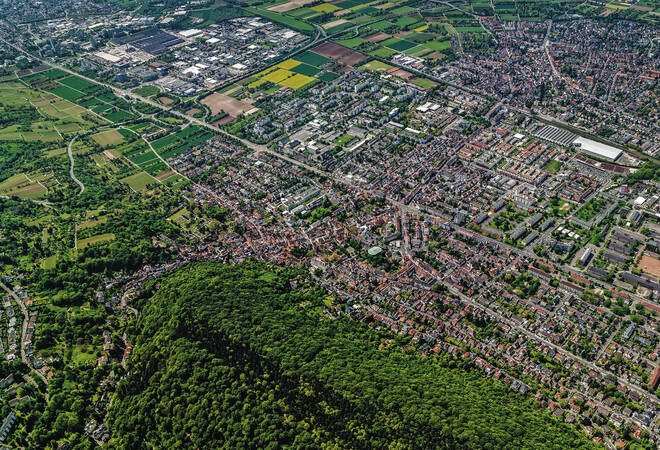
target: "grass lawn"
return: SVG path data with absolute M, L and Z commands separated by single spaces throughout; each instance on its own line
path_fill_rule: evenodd
M 139 172 L 139 173 L 124 178 L 119 180 L 129 185 L 133 190 L 138 191 L 142 191 L 146 189 L 148 185 L 158 184 L 157 180 L 145 172 Z
M 71 358 L 72 362 L 79 364 L 88 364 L 94 362 L 97 358 L 97 353 L 91 345 L 84 344 L 82 345 L 77 345 L 73 346 L 71 354 Z
M 42 264 L 41 264 L 43 269 L 46 270 L 55 268 L 57 260 L 57 255 L 53 255 L 42 260 Z
M 148 86 L 144 86 L 137 88 L 133 89 L 132 92 L 138 95 L 145 97 L 150 97 L 159 93 L 160 93 L 160 89 L 158 87 L 150 85 L 146 85 Z
M 386 71 L 394 67 L 378 60 L 372 60 L 363 65 L 361 68 L 373 71 Z
M 84 239 L 78 240 L 76 248 L 80 249 L 84 249 L 88 246 L 98 243 L 111 241 L 115 239 L 115 235 L 112 233 L 106 233 L 100 235 L 94 236 Z
M 423 45 L 430 49 L 436 51 L 442 51 L 450 48 L 451 46 L 451 42 L 447 40 L 445 41 L 434 40 L 426 43 Z
M 92 139 L 98 143 L 102 147 L 113 145 L 117 145 L 123 142 L 124 138 L 120 132 L 116 130 L 108 130 L 96 134 L 92 136 Z
M 423 78 L 417 78 L 412 81 L 412 85 L 413 84 L 428 90 L 438 85 L 434 82 L 430 80 Z
M 549 161 L 544 167 L 543 165 L 543 170 L 551 174 L 555 174 L 560 170 L 561 166 L 561 162 L 558 161 L 553 159 L 553 160 Z
M 383 58 L 388 58 L 392 55 L 398 52 L 389 48 L 382 47 L 368 53 L 370 54 L 370 55 Z
M 357 38 L 346 39 L 342 40 L 337 40 L 336 42 L 346 47 L 353 49 L 358 47 L 363 44 L 369 41 L 367 41 L 361 38 L 357 37 Z
M 346 145 L 355 139 L 356 139 L 356 137 L 349 134 L 345 134 L 334 140 L 336 141 L 333 142 L 342 147 Z

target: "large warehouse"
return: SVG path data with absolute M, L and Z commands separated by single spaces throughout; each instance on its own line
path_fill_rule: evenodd
M 579 137 L 573 141 L 573 145 L 580 148 L 582 152 L 599 158 L 611 161 L 615 161 L 622 155 L 623 151 L 615 147 L 582 137 Z

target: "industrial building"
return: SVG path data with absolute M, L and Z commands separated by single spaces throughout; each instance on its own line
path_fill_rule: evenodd
M 549 141 L 558 145 L 578 147 L 584 153 L 592 156 L 610 161 L 615 161 L 623 154 L 622 150 L 616 148 L 593 140 L 578 136 L 572 132 L 549 125 L 545 125 L 534 132 L 535 136 Z
M 556 144 L 566 146 L 570 145 L 575 140 L 576 136 L 575 134 L 569 131 L 562 129 L 549 125 L 545 125 L 534 133 L 535 136 L 549 141 Z
M 579 137 L 573 141 L 573 145 L 580 148 L 581 152 L 593 156 L 610 161 L 615 161 L 622 155 L 623 151 L 615 147 L 585 138 Z

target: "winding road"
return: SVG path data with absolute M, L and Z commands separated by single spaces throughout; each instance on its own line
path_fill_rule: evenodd
M 20 348 L 21 360 L 36 373 L 43 382 L 47 385 L 47 380 L 44 375 L 33 367 L 30 358 L 28 358 L 25 352 L 25 339 L 27 335 L 27 331 L 29 320 L 28 310 L 21 298 L 10 288 L 0 281 L 0 287 L 13 298 L 20 308 L 23 315 L 23 321 L 20 342 Z
M 77 183 L 80 187 L 80 192 L 77 194 L 80 195 L 84 192 L 85 188 L 84 184 L 78 179 L 76 177 L 74 173 L 74 160 L 72 152 L 72 147 L 74 143 L 78 136 L 74 136 L 72 140 L 69 142 L 67 151 L 70 162 L 70 171 L 69 169 L 70 176 L 76 184 Z

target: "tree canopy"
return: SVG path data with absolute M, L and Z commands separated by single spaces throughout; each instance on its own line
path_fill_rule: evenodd
M 112 438 L 107 445 L 125 448 L 305 447 L 376 448 L 453 448 L 459 447 L 518 448 L 590 448 L 594 443 L 518 394 L 459 359 L 445 355 L 422 357 L 405 337 L 373 329 L 326 307 L 332 300 L 326 291 L 309 281 L 303 271 L 250 262 L 241 264 L 197 263 L 173 274 L 146 296 L 139 321 L 135 324 L 136 344 L 128 369 L 129 375 L 119 384 L 109 417 Z

